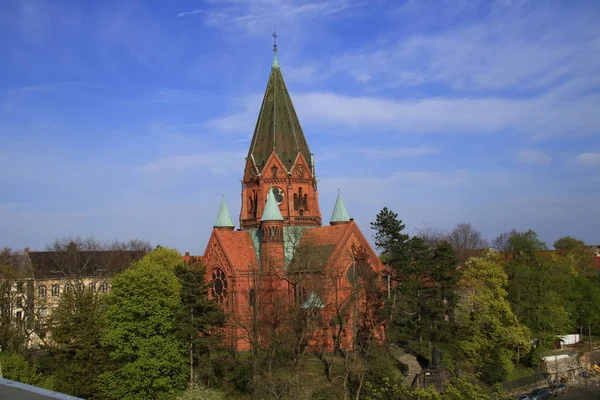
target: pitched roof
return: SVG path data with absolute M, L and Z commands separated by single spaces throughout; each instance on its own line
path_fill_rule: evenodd
M 302 153 L 307 161 L 311 160 L 311 154 L 282 75 L 279 65 L 275 60 L 272 67 L 249 150 L 248 157 L 253 156 L 259 171 L 263 169 L 267 160 L 274 150 L 287 169 L 290 170 L 299 151 Z
M 33 276 L 36 278 L 59 278 L 71 276 L 111 276 L 120 272 L 127 268 L 134 262 L 138 261 L 146 255 L 146 251 L 92 251 L 64 252 L 42 251 L 40 252 L 29 252 L 28 255 L 32 266 Z
M 330 222 L 331 223 L 348 222 L 350 221 L 350 217 L 348 213 L 340 192 L 338 190 L 338 194 Z
M 280 211 L 272 189 L 269 189 L 267 195 L 267 199 L 263 214 L 262 213 L 261 221 L 283 221 L 284 219 Z
M 215 229 L 213 232 L 217 237 L 222 247 L 225 254 L 234 268 L 241 270 L 242 269 L 247 269 L 249 264 L 257 267 L 258 263 L 251 237 L 249 232 L 245 231 L 228 231 Z
M 224 196 L 223 196 L 215 223 L 214 223 L 213 227 L 220 227 L 233 228 L 234 226 L 230 214 L 226 205 Z
M 352 226 L 348 224 L 340 225 L 326 226 L 306 228 L 296 249 L 294 256 L 287 269 L 290 272 L 306 272 L 315 268 L 319 270 L 330 260 L 334 252 L 343 239 L 345 235 Z

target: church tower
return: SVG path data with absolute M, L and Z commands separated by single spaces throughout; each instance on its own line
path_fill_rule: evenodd
M 267 203 L 267 195 L 271 187 L 285 226 L 321 226 L 322 220 L 318 201 L 317 182 L 313 157 L 306 140 L 286 86 L 276 56 L 277 46 L 275 42 L 274 47 L 275 55 L 260 111 L 247 157 L 242 184 L 242 203 L 240 215 L 240 225 L 241 229 L 258 228 Z

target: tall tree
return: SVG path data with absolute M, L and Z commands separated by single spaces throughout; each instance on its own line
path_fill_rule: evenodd
M 470 223 L 460 223 L 447 235 L 447 241 L 451 244 L 458 254 L 460 259 L 464 261 L 470 256 L 470 252 L 477 250 L 482 250 L 488 247 L 488 242 L 482 235 L 480 231 L 476 230 Z
M 222 337 L 217 329 L 224 326 L 226 319 L 226 315 L 216 302 L 208 298 L 207 294 L 209 286 L 205 280 L 205 268 L 199 259 L 193 258 L 187 263 L 177 265 L 174 271 L 181 287 L 180 297 L 181 301 L 181 308 L 177 320 L 177 326 L 182 340 L 187 341 L 190 371 L 189 388 L 194 387 L 199 373 L 198 368 L 203 364 L 207 370 L 202 371 L 205 378 L 205 384 L 210 384 L 212 364 L 212 351 L 220 344 Z M 203 360 L 207 362 L 201 364 Z
M 391 300 L 391 287 L 392 275 L 398 276 L 401 272 L 402 267 L 407 265 L 408 259 L 408 245 L 409 235 L 402 232 L 406 226 L 398 218 L 398 214 L 385 207 L 376 215 L 376 221 L 371 223 L 371 229 L 375 230 L 374 238 L 376 248 L 381 251 L 381 259 L 388 267 L 387 276 L 388 300 Z
M 148 254 L 140 261 L 114 278 L 106 312 L 107 326 L 103 333 L 102 341 L 109 351 L 110 358 L 114 364 L 114 368 L 100 376 L 100 383 L 103 394 L 107 399 L 156 399 L 170 397 L 185 389 L 188 373 L 185 342 L 178 336 L 176 316 L 181 309 L 180 288 L 174 269 L 183 262 L 180 254 L 174 250 L 159 248 Z
M 32 313 L 33 311 L 28 305 L 30 299 L 28 291 L 27 278 L 31 276 L 30 268 L 24 261 L 23 254 L 14 251 L 8 248 L 0 249 L 0 351 L 9 352 L 18 352 L 23 349 L 27 341 L 29 334 L 30 322 L 33 317 Z
M 108 359 L 107 354 L 101 343 L 101 332 L 105 325 L 103 299 L 99 294 L 89 288 L 82 288 L 61 294 L 57 308 L 53 312 L 49 322 L 52 327 L 52 337 L 55 347 L 51 351 L 51 357 L 46 361 L 46 365 L 52 364 L 53 374 L 57 380 L 57 390 L 82 398 L 91 399 L 98 398 L 97 378 L 106 369 Z
M 529 348 L 530 334 L 528 329 L 520 323 L 511 308 L 506 289 L 508 278 L 499 259 L 491 252 L 477 258 L 472 258 L 466 263 L 460 282 L 462 300 L 459 304 L 456 314 L 457 326 L 456 361 L 463 364 L 472 365 L 478 373 L 481 373 L 486 381 L 491 384 L 505 380 L 508 374 L 513 369 L 513 363 L 519 361 L 519 352 L 526 352 Z

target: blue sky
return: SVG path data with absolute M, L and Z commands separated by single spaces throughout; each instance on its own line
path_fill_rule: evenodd
M 339 187 L 350 213 L 370 238 L 369 223 L 384 205 L 397 212 L 411 234 L 425 223 L 447 231 L 460 222 L 470 222 L 491 239 L 505 230 L 533 228 L 548 244 L 566 234 L 600 245 L 600 29 L 599 1 L 354 0 L 70 1 L 1 1 L 0 7 L 0 246 L 41 248 L 59 236 L 92 235 L 100 239 L 128 239 L 134 237 L 198 254 L 203 252 L 223 194 L 237 221 L 244 162 L 270 69 L 273 25 L 277 27 L 280 65 L 316 162 L 322 214 L 328 222 Z

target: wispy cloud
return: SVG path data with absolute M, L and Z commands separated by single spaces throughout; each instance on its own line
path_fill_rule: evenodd
M 588 166 L 593 166 L 600 165 L 600 152 L 586 152 L 588 153 L 584 153 L 578 154 L 575 158 L 575 162 L 581 165 Z
M 193 15 L 203 13 L 204 11 L 200 9 L 194 9 L 194 10 L 183 12 L 178 13 L 177 16 L 179 18 Z
M 434 97 L 412 100 L 394 100 L 382 97 L 354 96 L 341 95 L 331 92 L 313 92 L 311 93 L 291 93 L 301 122 L 352 127 L 367 127 L 375 129 L 393 130 L 396 134 L 417 133 L 467 133 L 516 132 L 539 138 L 558 136 L 578 136 L 596 134 L 595 126 L 600 126 L 600 114 L 594 111 L 600 102 L 600 94 L 594 94 L 566 103 L 549 96 L 543 96 L 532 98 L 506 98 Z M 255 94 L 253 102 L 243 102 L 244 111 L 210 121 L 210 125 L 221 130 L 247 129 L 248 123 L 253 123 L 258 111 L 256 99 L 261 97 Z
M 440 153 L 440 149 L 429 146 L 422 146 L 420 147 L 408 147 L 402 148 L 380 149 L 369 148 L 361 149 L 356 149 L 353 151 L 361 153 L 368 159 L 394 159 L 416 157 Z
M 348 0 L 310 1 L 290 0 L 226 0 L 213 3 L 214 7 L 204 10 L 205 20 L 206 25 L 231 28 L 232 27 L 241 28 L 250 32 L 264 32 L 265 27 L 270 27 L 274 24 L 284 25 L 289 29 L 289 25 L 303 21 L 316 21 L 334 16 L 338 16 L 343 12 L 349 9 L 363 6 L 367 3 Z
M 517 155 L 517 159 L 521 162 L 526 164 L 539 165 L 548 165 L 553 159 L 546 153 L 542 151 L 531 149 L 524 149 L 519 151 Z
M 142 171 L 152 172 L 167 171 L 175 171 L 195 169 L 207 169 L 211 172 L 217 174 L 224 174 L 228 173 L 239 172 L 240 168 L 240 160 L 243 160 L 245 153 L 241 152 L 209 152 L 202 153 L 172 156 L 142 165 L 138 169 Z

